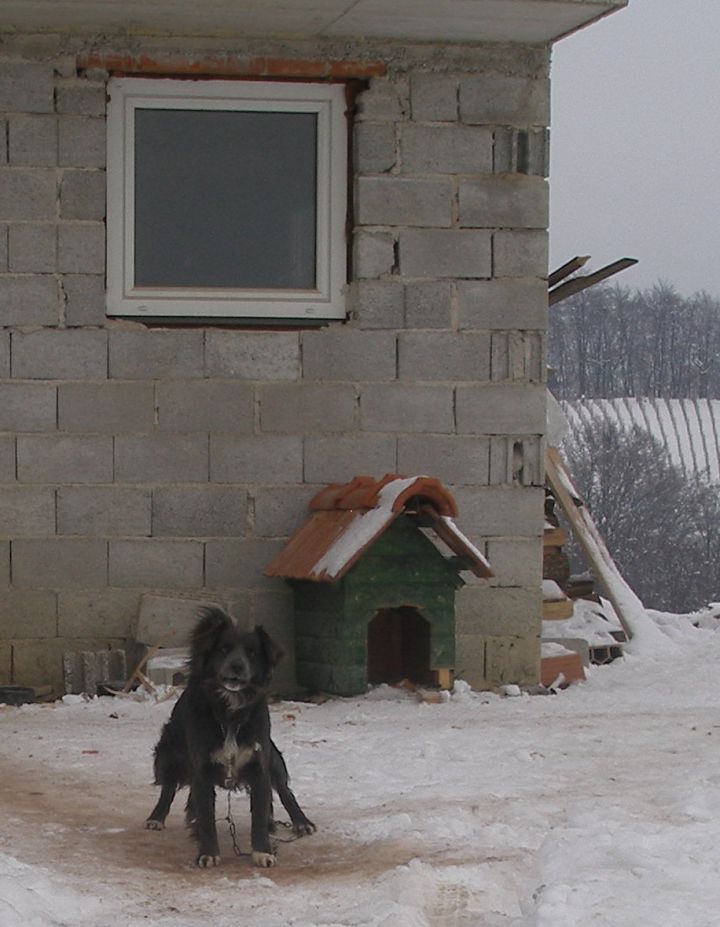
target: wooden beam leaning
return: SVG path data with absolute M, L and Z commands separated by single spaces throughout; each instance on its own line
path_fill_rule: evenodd
M 548 278 L 548 287 L 551 288 L 555 286 L 567 277 L 581 268 L 590 260 L 590 255 L 584 256 L 576 256 L 551 273 Z
M 550 290 L 549 295 L 549 305 L 551 306 L 596 284 L 638 263 L 637 259 L 631 258 L 622 258 L 588 275 L 571 279 Z

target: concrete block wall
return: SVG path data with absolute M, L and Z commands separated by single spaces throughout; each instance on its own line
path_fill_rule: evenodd
M 88 66 L 88 40 L 7 41 L 0 63 L 0 681 L 61 685 L 61 651 L 125 645 L 129 639 L 142 592 L 175 592 L 224 599 L 247 624 L 262 622 L 288 652 L 278 687 L 293 689 L 292 598 L 281 581 L 264 579 L 261 571 L 306 514 L 307 501 L 324 483 L 389 472 L 436 475 L 457 495 L 461 527 L 489 554 L 498 578 L 469 584 L 459 595 L 458 672 L 476 686 L 535 681 L 539 654 L 545 359 L 548 93 L 546 49 L 494 47 L 455 50 L 345 43 L 337 48 L 283 45 L 286 75 L 307 73 L 303 60 L 353 57 L 378 74 L 358 98 L 353 148 L 351 275 L 347 290 L 348 321 L 318 329 L 253 330 L 223 326 L 150 328 L 107 317 L 105 303 L 105 69 Z M 179 40 L 153 53 L 181 65 L 188 59 Z

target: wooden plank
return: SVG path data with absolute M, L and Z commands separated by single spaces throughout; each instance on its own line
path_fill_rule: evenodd
M 549 600 L 543 601 L 542 612 L 543 620 L 565 620 L 573 616 L 573 604 L 571 600 L 567 599 L 562 600 Z
M 561 547 L 567 544 L 568 540 L 567 532 L 561 526 L 557 526 L 544 530 L 543 537 L 543 546 L 552 546 Z
M 452 690 L 453 684 L 454 670 L 451 668 L 442 667 L 438 668 L 434 668 L 432 672 L 435 674 L 435 684 L 438 688 L 443 689 Z
M 623 258 L 591 274 L 581 277 L 577 277 L 563 283 L 549 291 L 549 306 L 553 306 L 559 302 L 586 289 L 638 263 L 637 259 L 629 258 Z
M 548 278 L 548 288 L 553 287 L 570 275 L 580 269 L 590 260 L 590 255 L 585 256 L 577 256 L 570 260 L 550 274 Z

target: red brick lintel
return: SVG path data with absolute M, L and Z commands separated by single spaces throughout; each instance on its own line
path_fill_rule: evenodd
M 341 80 L 369 78 L 386 74 L 385 62 L 321 59 L 289 59 L 262 57 L 246 58 L 229 55 L 200 57 L 172 56 L 157 58 L 147 55 L 121 55 L 95 53 L 78 56 L 77 69 L 102 69 L 114 74 L 136 74 L 211 77 L 260 78 L 264 77 L 311 80 Z

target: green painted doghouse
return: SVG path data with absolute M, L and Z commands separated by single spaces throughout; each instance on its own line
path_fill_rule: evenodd
M 455 592 L 464 582 L 459 573 L 466 569 L 481 577 L 493 576 L 489 563 L 454 523 L 459 510 L 452 495 L 435 479 L 420 476 L 405 478 L 390 474 L 378 481 L 368 477 L 357 477 L 348 484 L 330 484 L 310 501 L 311 516 L 298 530 L 264 573 L 288 580 L 294 591 L 296 667 L 298 683 L 309 690 L 344 695 L 364 694 L 369 684 L 396 683 L 404 679 L 419 685 L 451 686 L 455 655 Z

